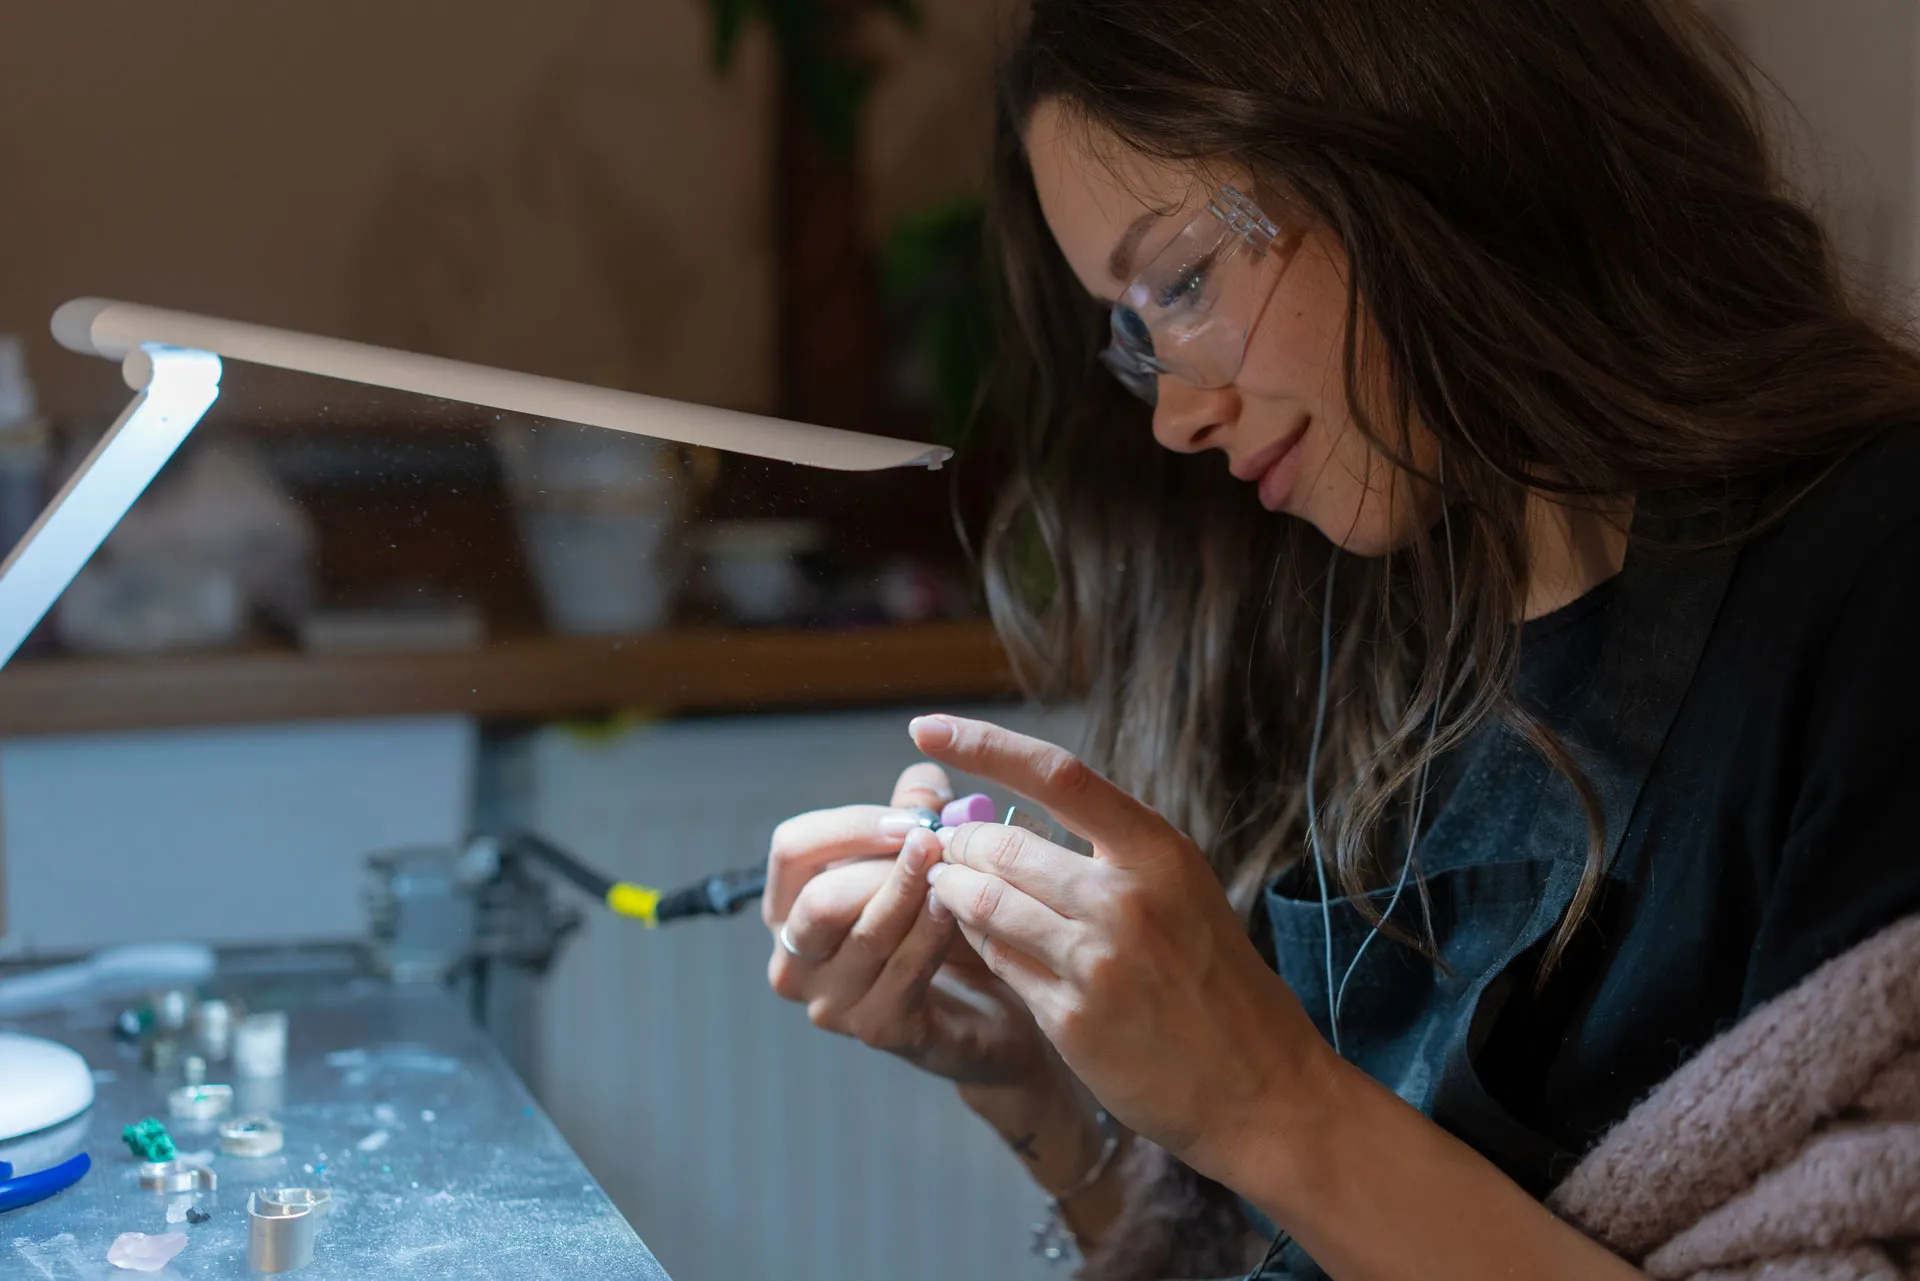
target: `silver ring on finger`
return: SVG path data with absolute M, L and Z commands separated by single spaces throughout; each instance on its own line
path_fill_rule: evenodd
M 822 955 L 803 952 L 792 942 L 788 923 L 783 923 L 777 932 L 777 940 L 782 949 L 795 958 L 806 961 L 818 961 L 826 958 Z

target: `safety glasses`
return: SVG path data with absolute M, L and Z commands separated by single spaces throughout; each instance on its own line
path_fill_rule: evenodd
M 1225 386 L 1237 377 L 1244 362 L 1250 329 L 1277 282 L 1278 273 L 1265 268 L 1267 254 L 1278 234 L 1276 226 L 1252 199 L 1234 187 L 1226 184 L 1133 278 L 1110 309 L 1111 340 L 1100 359 L 1125 388 L 1150 405 L 1157 402 L 1157 378 L 1168 376 L 1202 389 Z

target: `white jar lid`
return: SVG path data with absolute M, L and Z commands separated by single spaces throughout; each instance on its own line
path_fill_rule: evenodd
M 94 1102 L 94 1084 L 90 1069 L 80 1054 L 56 1042 L 10 1033 L 0 1033 L 0 1142 L 49 1128 L 84 1112 Z

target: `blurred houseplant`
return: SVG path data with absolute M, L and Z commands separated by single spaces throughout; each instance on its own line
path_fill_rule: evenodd
M 799 107 L 817 138 L 841 161 L 851 163 L 857 147 L 859 115 L 874 81 L 874 68 L 857 50 L 856 28 L 870 13 L 886 13 L 913 28 L 920 24 L 915 0 L 707 0 L 713 25 L 713 62 L 721 73 L 731 68 L 747 23 L 757 17 L 766 21 L 775 43 L 786 96 Z
M 878 70 L 861 45 L 861 30 L 877 16 L 918 29 L 921 19 L 915 0 L 706 0 L 712 21 L 714 66 L 722 74 L 733 65 L 747 25 L 762 20 L 770 31 L 780 72 L 778 177 L 779 281 L 782 411 L 793 417 L 837 426 L 885 429 L 885 371 L 894 366 L 894 390 L 936 412 L 942 439 L 953 444 L 972 411 L 991 325 L 981 270 L 982 204 L 976 198 L 948 202 L 903 219 L 887 233 L 878 258 L 864 228 L 858 156 L 862 112 Z M 891 319 L 909 369 L 903 390 L 898 361 L 888 359 L 887 321 Z
M 940 443 L 961 445 L 976 415 L 992 349 L 994 305 L 985 259 L 985 204 L 979 197 L 953 199 L 897 220 L 882 245 L 882 288 L 903 343 L 895 375 L 896 393 L 904 400 L 921 403 L 934 411 Z
M 933 439 L 958 447 L 975 415 L 993 332 L 992 290 L 984 273 L 984 202 L 978 195 L 943 201 L 899 218 L 877 236 L 869 231 L 862 148 L 869 136 L 862 122 L 882 65 L 873 51 L 889 22 L 920 32 L 923 19 L 916 0 L 706 0 L 712 23 L 714 68 L 723 75 L 734 63 L 747 27 L 764 22 L 778 71 L 775 132 L 776 322 L 781 413 L 804 421 Z M 875 574 L 858 577 L 879 596 L 864 607 L 891 620 L 920 619 L 970 610 L 971 596 L 943 566 L 950 551 L 935 537 L 911 543 L 908 551 L 889 538 L 892 552 Z M 921 529 L 920 512 L 899 501 L 898 491 L 851 477 L 843 500 L 861 513 L 858 531 L 845 534 L 846 546 L 872 551 L 875 525 Z M 781 504 L 742 505 L 757 515 Z M 727 567 L 716 562 L 708 565 L 718 578 Z

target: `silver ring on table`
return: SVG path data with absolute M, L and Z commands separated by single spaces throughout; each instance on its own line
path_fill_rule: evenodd
M 788 923 L 783 922 L 777 933 L 777 940 L 780 946 L 790 955 L 798 959 L 811 962 L 826 959 L 824 955 L 811 954 L 800 951 L 791 940 Z

